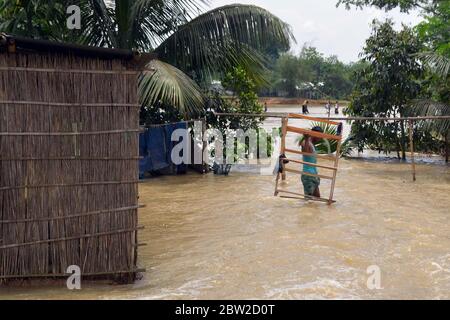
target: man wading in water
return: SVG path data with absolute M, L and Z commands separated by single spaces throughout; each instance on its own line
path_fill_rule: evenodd
M 302 175 L 301 179 L 304 189 L 304 193 L 306 197 L 311 196 L 315 197 L 320 198 L 320 192 L 319 188 L 320 182 L 320 178 L 307 175 Z M 302 152 L 313 154 L 316 154 L 315 146 L 321 139 L 316 137 L 312 137 L 308 135 L 304 135 L 304 139 L 300 144 L 302 148 Z M 317 167 L 305 164 L 303 166 L 303 172 L 318 175 Z M 303 155 L 303 161 L 308 163 L 317 164 L 317 157 L 314 155 Z M 316 127 L 312 128 L 312 131 L 323 133 L 323 129 L 317 125 Z

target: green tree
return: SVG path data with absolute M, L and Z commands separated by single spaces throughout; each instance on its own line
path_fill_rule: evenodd
M 148 69 L 140 78 L 139 89 L 141 101 L 144 105 L 152 105 L 156 103 L 175 106 L 186 118 L 203 109 L 203 97 L 198 86 L 192 79 L 200 80 L 218 72 L 225 72 L 238 65 L 243 66 L 250 75 L 257 79 L 264 69 L 263 60 L 259 51 L 264 49 L 267 43 L 276 43 L 286 48 L 293 37 L 289 26 L 266 10 L 255 6 L 238 4 L 225 6 L 208 11 L 204 11 L 206 0 L 118 0 L 114 1 L 96 0 L 80 0 L 77 4 L 82 8 L 82 26 L 81 35 L 76 38 L 78 42 L 96 46 L 129 49 L 157 53 L 159 59 L 149 62 Z M 46 14 L 65 9 L 70 1 L 64 0 L 53 1 L 33 0 L 0 0 L 0 25 L 2 31 L 55 40 L 66 40 L 69 32 L 50 27 L 47 31 L 45 26 L 60 26 L 65 24 L 67 16 L 59 14 Z
M 417 36 L 424 44 L 422 51 L 417 56 L 428 69 L 421 80 L 421 98 L 410 102 L 414 106 L 409 110 L 409 115 L 414 116 L 433 116 L 450 115 L 450 109 L 449 105 L 450 97 L 450 83 L 449 79 L 450 59 L 450 30 L 448 22 L 450 19 L 450 1 L 434 0 L 339 0 L 338 5 L 343 4 L 349 9 L 352 5 L 361 8 L 365 6 L 373 6 L 387 11 L 398 7 L 402 12 L 408 12 L 414 9 L 418 9 L 422 12 L 424 19 L 415 29 Z M 420 128 L 432 133 L 433 138 L 443 139 L 444 152 L 447 162 L 449 157 L 450 124 L 450 120 L 437 120 L 435 121 L 427 121 L 423 124 L 419 124 Z M 421 141 L 431 141 L 429 137 L 420 136 L 421 140 L 416 145 L 424 145 Z
M 299 55 L 299 62 L 305 69 L 308 76 L 306 80 L 317 86 L 322 80 L 324 72 L 324 59 L 323 54 L 319 52 L 315 47 L 308 46 L 304 45 Z
M 324 55 L 318 52 L 316 48 L 312 47 L 304 46 L 299 56 L 299 62 L 305 71 L 307 81 L 313 83 L 316 88 L 320 88 L 320 90 L 326 97 L 338 99 L 346 98 L 350 95 L 353 85 L 350 78 L 351 74 L 351 70 L 350 65 L 347 65 L 340 61 L 337 56 L 324 57 Z
M 226 102 L 229 104 L 228 110 L 231 110 L 236 113 L 251 114 L 262 114 L 264 109 L 262 105 L 258 101 L 258 96 L 256 93 L 256 86 L 251 78 L 247 73 L 243 67 L 236 67 L 226 74 L 222 82 L 223 86 L 234 93 L 233 97 Z M 263 118 L 247 117 L 230 117 L 227 127 L 230 129 L 241 129 L 245 131 L 251 129 L 258 129 Z
M 224 146 L 227 145 L 227 140 L 233 137 L 233 132 L 238 129 L 245 131 L 253 129 L 257 135 L 257 139 L 266 137 L 259 135 L 260 124 L 263 120 L 263 107 L 258 101 L 255 84 L 244 68 L 240 67 L 235 67 L 226 74 L 222 80 L 222 84 L 227 90 L 231 90 L 234 94 L 231 98 L 225 98 L 218 92 L 211 92 L 207 104 L 207 122 L 210 127 L 220 130 L 224 136 Z M 227 157 L 227 154 L 234 157 L 237 162 L 238 160 L 239 150 L 248 157 L 250 152 L 249 147 L 250 141 L 241 142 L 235 140 L 234 145 L 235 150 L 229 150 L 225 146 L 224 150 L 224 161 Z M 217 116 L 213 112 L 226 113 L 261 114 L 261 118 L 251 117 Z M 215 172 L 219 172 L 228 173 L 230 166 L 231 165 L 227 164 L 220 166 L 215 163 L 213 167 Z M 265 154 L 269 154 L 272 152 L 269 142 Z M 259 142 L 256 156 L 260 157 Z
M 448 22 L 450 19 L 450 1 L 440 1 L 435 7 L 435 11 L 424 16 L 425 20 L 416 27 L 419 36 L 425 43 L 427 50 L 418 56 L 429 69 L 426 80 L 425 93 L 423 98 L 415 102 L 414 107 L 411 114 L 424 116 L 437 115 L 443 115 L 450 116 L 450 77 L 449 73 L 450 69 L 450 30 Z M 449 160 L 450 120 L 439 120 L 437 121 L 426 121 L 426 128 L 432 132 L 443 141 L 444 152 L 447 163 Z
M 433 12 L 425 15 L 424 17 L 424 21 L 417 26 L 417 30 L 420 38 L 424 41 L 431 50 L 450 59 L 450 29 L 449 25 L 450 17 L 450 1 L 442 1 L 437 3 Z
M 15 1 L 7 0 L 0 0 L 0 30 L 17 35 L 23 35 L 28 37 L 64 41 L 76 41 L 81 35 L 81 31 L 71 31 L 67 28 L 66 23 L 67 16 L 66 9 L 73 1 L 55 0 L 41 1 L 43 0 L 19 0 Z
M 420 92 L 420 85 L 419 80 L 423 73 L 422 67 L 415 55 L 421 50 L 422 45 L 411 29 L 406 27 L 398 32 L 394 30 L 392 21 L 387 21 L 383 23 L 374 22 L 371 36 L 367 39 L 363 52 L 364 56 L 363 60 L 368 64 L 358 73 L 358 78 L 348 111 L 349 115 L 369 117 L 400 117 L 406 114 L 410 101 L 418 97 Z M 359 121 L 352 124 L 352 134 L 360 150 L 367 147 L 387 152 L 395 150 L 401 154 L 402 160 L 406 158 L 405 152 L 407 148 L 406 129 L 403 122 Z
M 293 55 L 288 53 L 289 54 L 283 54 L 276 62 L 274 73 L 274 80 L 272 84 L 277 90 L 286 92 L 289 96 L 294 97 L 296 94 L 297 88 L 299 84 L 302 79 L 302 74 L 299 62 L 297 57 Z
M 337 99 L 348 98 L 353 88 L 352 74 L 355 67 L 354 64 L 346 64 L 342 62 L 335 56 L 324 57 L 316 48 L 308 46 L 304 46 L 298 56 L 291 53 L 286 53 L 280 56 L 276 62 L 271 74 L 271 81 L 272 91 L 285 94 L 291 97 L 296 97 L 303 94 L 307 91 L 315 90 L 323 96 Z
M 322 90 L 327 96 L 338 99 L 347 98 L 350 94 L 352 90 L 353 85 L 350 79 L 350 67 L 339 61 L 336 56 L 332 56 L 325 59 L 324 66 L 323 75 L 320 77 L 324 85 Z
M 419 55 L 419 56 L 431 72 L 427 79 L 430 84 L 425 90 L 425 97 L 412 102 L 413 106 L 410 112 L 410 116 L 450 116 L 450 66 L 450 59 L 436 53 L 430 53 L 426 52 Z M 425 121 L 424 128 L 443 141 L 443 148 L 446 162 L 449 162 L 450 147 L 449 149 L 450 135 L 450 120 L 445 120 Z
M 445 2 L 442 0 L 339 0 L 336 6 L 344 5 L 348 9 L 354 6 L 360 9 L 366 6 L 373 6 L 380 9 L 387 11 L 397 8 L 399 8 L 401 12 L 408 12 L 414 9 L 421 9 L 426 12 L 430 13 L 435 11 L 435 9 L 439 2 Z

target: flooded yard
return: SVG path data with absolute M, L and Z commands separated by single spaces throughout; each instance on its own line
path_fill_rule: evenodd
M 236 172 L 227 177 L 192 173 L 182 176 L 166 176 L 148 180 L 140 185 L 140 202 L 148 206 L 140 211 L 140 224 L 146 227 L 140 234 L 140 241 L 148 244 L 139 249 L 139 266 L 147 270 L 143 277 L 133 285 L 122 286 L 83 284 L 81 291 L 68 291 L 65 284 L 30 288 L 18 287 L 0 288 L 0 299 L 16 298 L 63 299 L 328 299 L 450 299 L 450 167 L 444 164 L 418 163 L 417 168 L 417 181 L 413 184 L 409 164 L 381 161 L 353 160 L 341 160 L 335 191 L 336 203 L 330 206 L 320 203 L 273 197 L 275 177 Z M 367 268 L 377 266 L 380 271 L 381 289 L 369 290 Z M 290 174 L 282 188 L 300 191 L 300 177 Z M 329 187 L 324 181 L 320 187 L 325 194 Z

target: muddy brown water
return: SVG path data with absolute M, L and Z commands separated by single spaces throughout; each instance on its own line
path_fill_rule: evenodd
M 336 203 L 330 206 L 320 203 L 273 197 L 274 177 L 236 172 L 227 177 L 192 173 L 176 177 L 168 176 L 152 179 L 140 185 L 140 201 L 148 206 L 140 211 L 140 224 L 147 228 L 140 233 L 140 241 L 149 244 L 140 248 L 139 265 L 147 270 L 142 279 L 131 285 L 118 285 L 82 283 L 82 291 L 68 291 L 64 285 L 21 287 L 0 287 L 0 299 L 278 299 L 450 299 L 450 167 L 442 164 L 418 163 L 417 168 L 417 182 L 411 182 L 410 164 L 381 161 L 341 160 L 335 194 Z M 373 265 L 380 267 L 381 290 L 369 290 L 367 268 Z M 299 176 L 289 175 L 282 188 L 300 191 Z M 324 194 L 329 187 L 329 183 L 323 182 L 321 188 Z

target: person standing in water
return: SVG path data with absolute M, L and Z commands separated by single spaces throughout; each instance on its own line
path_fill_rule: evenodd
M 305 100 L 302 106 L 302 114 L 309 114 L 308 106 L 309 102 L 308 100 Z
M 339 107 L 339 103 L 340 102 L 336 101 L 335 108 L 335 114 L 339 114 L 339 109 L 340 105 Z
M 315 146 L 321 139 L 316 137 L 312 137 L 308 135 L 305 135 L 303 140 L 301 143 L 302 152 L 308 153 L 310 155 L 303 155 L 303 161 L 313 164 L 317 163 L 316 151 Z M 306 197 L 311 196 L 315 197 L 320 198 L 320 192 L 319 188 L 320 182 L 320 178 L 315 176 L 306 175 L 302 175 L 301 180 L 304 190 L 304 194 Z M 316 175 L 318 174 L 317 167 L 307 164 L 303 164 L 303 172 Z M 317 127 L 312 128 L 312 131 L 323 133 L 323 129 L 319 126 L 315 126 Z
M 330 117 L 331 105 L 331 101 L 328 100 L 328 101 L 325 106 L 326 112 L 327 110 L 328 118 Z
M 267 114 L 268 109 L 267 102 L 265 102 L 264 105 L 264 109 Z

